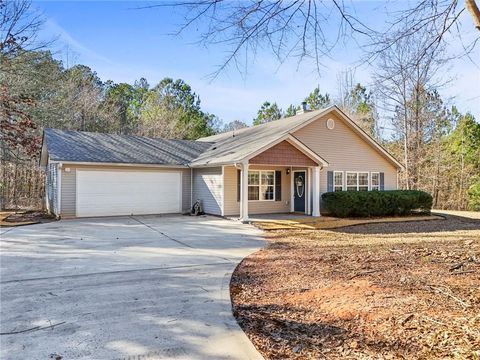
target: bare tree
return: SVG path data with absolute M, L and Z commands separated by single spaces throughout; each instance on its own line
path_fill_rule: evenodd
M 20 50 L 38 50 L 46 46 L 46 43 L 38 40 L 37 35 L 44 23 L 44 19 L 39 12 L 32 9 L 30 1 L 24 0 L 0 0 L 0 53 L 1 57 L 14 55 Z
M 423 30 L 416 33 L 413 39 L 402 38 L 386 51 L 382 52 L 377 59 L 378 70 L 375 74 L 376 91 L 383 104 L 383 109 L 386 113 L 391 114 L 396 135 L 403 143 L 403 160 L 405 168 L 403 183 L 407 189 L 415 187 L 418 182 L 418 172 L 422 146 L 426 133 L 426 129 L 430 127 L 432 119 L 425 115 L 428 110 L 428 97 L 449 80 L 442 77 L 440 72 L 444 67 L 446 60 L 444 54 L 444 45 L 430 48 L 424 57 L 424 54 L 429 39 Z
M 217 75 L 228 66 L 233 64 L 242 72 L 247 69 L 248 62 L 254 58 L 258 48 L 267 49 L 274 54 L 280 63 L 293 56 L 301 61 L 307 58 L 314 59 L 319 72 L 322 66 L 322 59 L 331 56 L 332 50 L 350 39 L 354 40 L 366 50 L 366 60 L 372 62 L 380 55 L 398 44 L 414 37 L 417 31 L 424 30 L 425 39 L 423 52 L 417 53 L 419 62 L 432 49 L 463 38 L 467 30 L 461 26 L 461 18 L 466 7 L 477 28 L 480 21 L 478 7 L 475 0 L 465 0 L 465 7 L 460 6 L 457 0 L 422 0 L 414 3 L 406 2 L 401 4 L 404 8 L 391 13 L 386 13 L 386 27 L 375 29 L 364 19 L 359 17 L 353 4 L 339 0 L 324 2 L 312 0 L 294 0 L 290 1 L 274 0 L 248 0 L 240 1 L 218 0 L 186 0 L 178 2 L 167 2 L 157 5 L 150 5 L 145 8 L 157 7 L 172 8 L 184 11 L 184 22 L 174 34 L 179 34 L 193 26 L 200 33 L 199 42 L 206 45 L 226 45 L 230 50 L 226 58 L 213 75 Z M 464 44 L 463 53 L 468 54 L 473 50 L 480 37 L 478 32 L 472 42 Z

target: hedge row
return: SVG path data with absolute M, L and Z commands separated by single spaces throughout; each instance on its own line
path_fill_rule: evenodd
M 412 190 L 395 190 L 391 191 L 352 191 L 330 192 L 322 194 L 323 203 L 327 211 L 338 217 L 364 217 L 375 216 L 398 215 L 407 215 L 415 211 L 430 213 L 432 205 L 432 196 L 428 193 L 422 191 Z

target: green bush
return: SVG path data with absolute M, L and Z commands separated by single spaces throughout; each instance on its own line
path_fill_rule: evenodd
M 335 216 L 342 217 L 362 217 L 394 215 L 407 215 L 415 211 L 430 213 L 432 205 L 432 196 L 426 192 L 414 190 L 395 190 L 391 191 L 368 191 L 363 192 L 357 191 L 352 191 L 330 192 L 322 194 L 323 204 L 327 211 Z

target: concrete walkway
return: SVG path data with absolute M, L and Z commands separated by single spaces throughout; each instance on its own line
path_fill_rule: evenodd
M 1 294 L 0 359 L 247 359 L 262 359 L 237 324 L 232 314 L 229 293 L 229 281 L 232 272 L 241 259 L 264 245 L 259 231 L 251 226 L 212 217 L 165 216 L 134 217 L 70 220 L 1 230 Z

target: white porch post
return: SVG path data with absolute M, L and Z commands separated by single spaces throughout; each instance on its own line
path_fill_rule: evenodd
M 320 215 L 320 167 L 318 166 L 313 169 L 313 177 L 312 198 L 313 196 L 312 216 L 319 217 Z
M 306 212 L 307 214 L 311 214 L 312 210 L 312 170 L 309 166 L 309 168 L 307 168 L 307 182 L 306 180 L 307 188 L 307 193 L 306 191 L 307 197 L 307 201 Z
M 247 222 L 248 220 L 248 166 L 249 168 L 248 162 L 244 162 L 246 163 L 242 163 L 241 176 L 241 186 L 240 209 L 240 218 L 243 222 Z

